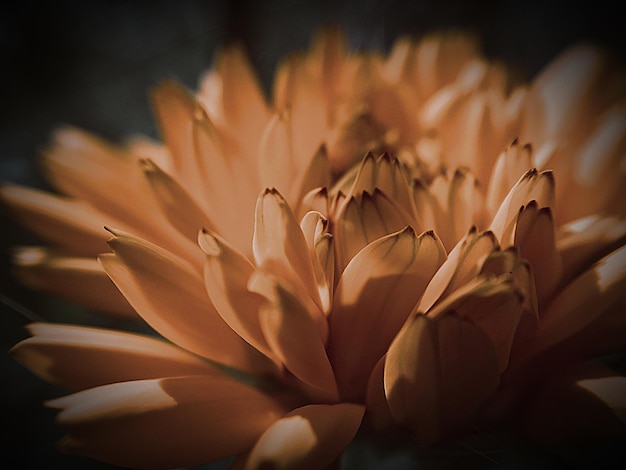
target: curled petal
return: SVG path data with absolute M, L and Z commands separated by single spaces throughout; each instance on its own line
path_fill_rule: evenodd
M 11 354 L 40 377 L 47 381 L 71 390 L 79 390 L 116 382 L 187 375 L 201 375 L 216 374 L 216 369 L 196 356 L 162 340 L 147 336 L 89 327 L 36 323 L 28 325 L 28 329 L 32 336 L 20 342 L 11 349 Z
M 59 409 L 58 422 L 70 432 L 60 445 L 63 450 L 97 459 L 115 465 L 134 468 L 169 468 L 191 466 L 218 460 L 243 452 L 250 448 L 262 433 L 284 413 L 282 407 L 267 395 L 223 375 L 193 376 L 123 382 L 106 385 L 83 391 L 48 402 L 49 406 Z
M 341 403 L 334 405 L 309 405 L 293 410 L 270 426 L 263 434 L 243 462 L 239 462 L 235 467 L 247 470 L 270 468 L 289 470 L 309 469 L 314 470 L 325 468 L 335 460 L 354 437 L 360 426 L 364 412 L 364 407 L 356 404 Z

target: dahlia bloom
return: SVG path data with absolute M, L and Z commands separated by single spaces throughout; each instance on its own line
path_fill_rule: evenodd
M 288 57 L 277 69 L 271 101 L 266 100 L 241 47 L 225 47 L 195 93 L 170 80 L 158 85 L 151 95 L 164 143 L 136 138 L 118 147 L 81 130 L 63 127 L 43 156 L 44 168 L 58 195 L 7 183 L 1 189 L 2 201 L 18 220 L 50 243 L 46 246 L 18 248 L 15 273 L 28 285 L 98 310 L 148 323 L 154 336 L 75 325 L 35 323 L 28 326 L 31 336 L 11 349 L 16 359 L 44 379 L 73 392 L 48 402 L 68 432 L 61 449 L 133 469 L 191 466 L 233 457 L 232 468 L 324 468 L 338 462 L 342 452 L 358 433 L 404 429 L 420 443 L 432 444 L 474 429 L 514 422 L 536 439 L 624 437 L 625 377 L 586 359 L 622 350 L 626 344 L 626 223 L 621 191 L 626 181 L 626 82 L 599 50 L 581 45 L 565 52 L 528 84 L 511 84 L 504 68 L 483 58 L 474 40 L 464 35 L 435 35 L 421 40 L 399 39 L 388 55 L 349 52 L 340 33 L 327 30 L 316 38 L 308 52 Z M 589 412 L 583 419 L 566 413 L 573 408 Z

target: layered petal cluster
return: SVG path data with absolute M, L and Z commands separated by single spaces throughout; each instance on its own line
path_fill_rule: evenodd
M 118 147 L 76 128 L 60 129 L 42 161 L 56 194 L 5 183 L 0 190 L 4 206 L 48 244 L 16 250 L 16 273 L 26 284 L 98 310 L 149 324 L 155 336 L 74 325 L 35 323 L 28 327 L 31 336 L 14 346 L 11 353 L 38 376 L 73 392 L 50 401 L 68 435 L 61 448 L 132 469 L 186 467 L 232 457 L 232 469 L 325 468 L 335 463 L 357 433 L 400 427 L 427 445 L 485 424 L 518 423 L 536 439 L 554 436 L 573 437 L 581 424 L 586 436 L 624 436 L 625 379 L 613 371 L 579 363 L 599 355 L 623 350 L 626 345 L 626 223 L 620 188 L 626 183 L 626 82 L 599 51 L 584 46 L 567 51 L 528 84 L 511 84 L 505 69 L 482 58 L 476 42 L 462 34 L 398 40 L 388 55 L 349 52 L 338 30 L 320 33 L 307 53 L 292 55 L 278 67 L 271 100 L 266 99 L 241 47 L 223 48 L 195 93 L 172 81 L 163 82 L 151 95 L 164 142 L 138 137 Z M 547 411 L 564 414 L 562 396 L 567 392 L 595 418 L 565 421 L 566 435 Z

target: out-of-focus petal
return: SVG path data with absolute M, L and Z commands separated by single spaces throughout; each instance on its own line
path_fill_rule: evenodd
M 15 345 L 10 351 L 13 356 L 44 380 L 71 390 L 80 390 L 110 383 L 134 380 L 189 375 L 204 375 L 217 373 L 215 368 L 198 357 L 162 340 L 147 336 L 97 328 L 68 325 L 59 325 L 43 323 L 28 324 L 28 330 L 32 336 Z
M 546 384 L 535 392 L 531 405 L 524 417 L 524 430 L 533 440 L 550 445 L 579 442 L 583 443 L 606 442 L 626 439 L 626 377 L 619 376 L 615 371 L 598 364 L 586 363 L 562 370 L 548 380 Z
M 530 357 L 574 334 L 593 322 L 618 300 L 623 294 L 626 283 L 626 247 L 621 247 L 603 258 L 582 274 L 556 295 L 552 301 L 541 314 L 541 327 L 532 345 L 526 352 Z
M 519 179 L 521 175 L 525 174 L 528 170 L 532 169 L 533 165 L 531 157 L 532 149 L 530 144 L 520 145 L 516 138 L 505 150 L 501 152 L 495 162 L 487 188 L 486 205 L 487 209 L 492 216 L 496 213 L 500 205 L 505 198 L 509 191 Z
M 445 254 L 441 243 L 432 232 L 426 232 L 417 238 L 411 227 L 371 242 L 353 258 L 344 271 L 338 285 L 333 309 L 329 317 L 330 326 L 329 351 L 342 396 L 351 400 L 363 399 L 368 379 L 373 368 L 409 315 L 431 277 L 444 260 Z
M 186 189 L 174 178 L 166 173 L 153 162 L 147 158 L 141 161 L 142 167 L 164 215 L 175 228 L 188 239 L 195 241 L 199 230 L 204 227 L 213 229 L 215 226 L 214 221 L 210 220 L 203 209 L 197 204 Z
M 197 160 L 192 137 L 194 114 L 199 110 L 200 106 L 191 92 L 187 90 L 180 84 L 173 80 L 167 80 L 155 87 L 151 95 L 153 108 L 157 118 L 163 139 L 171 154 L 173 166 L 177 175 L 188 184 L 187 188 L 191 190 L 192 194 L 197 192 L 202 186 L 201 178 L 202 174 Z
M 334 405 L 309 405 L 293 410 L 270 426 L 259 439 L 244 461 L 237 462 L 235 468 L 249 470 L 269 468 L 285 470 L 317 470 L 325 468 L 335 460 L 355 436 L 360 426 L 364 412 L 364 407 L 356 404 L 342 403 Z
M 563 285 L 567 284 L 598 260 L 623 244 L 626 240 L 626 219 L 614 216 L 603 216 L 598 214 L 577 219 L 559 228 L 557 247 L 563 262 L 563 273 L 561 281 Z
M 14 268 L 15 274 L 23 283 L 31 288 L 52 294 L 81 305 L 98 311 L 135 319 L 137 318 L 136 313 L 109 278 L 96 258 L 86 258 L 67 256 L 55 253 L 53 250 L 41 247 L 23 247 L 16 251 L 14 257 Z
M 120 232 L 115 232 L 114 237 L 109 242 L 114 251 L 114 255 L 105 255 L 99 258 L 105 270 L 122 293 L 143 319 L 162 335 L 177 344 L 195 353 L 223 364 L 250 371 L 262 371 L 263 357 L 230 328 L 223 320 L 212 305 L 205 290 L 202 274 L 183 260 L 160 248 L 145 241 Z
M 271 424 L 284 414 L 282 407 L 269 396 L 224 375 L 213 375 L 144 380 L 110 384 L 83 391 L 48 402 L 49 406 L 60 409 L 57 421 L 69 431 L 69 436 L 60 443 L 63 450 L 97 459 L 115 465 L 134 468 L 169 468 L 191 466 L 218 460 L 246 451 Z
M 100 212 L 82 201 L 76 200 L 13 184 L 3 184 L 0 188 L 0 201 L 7 207 L 20 223 L 46 240 L 56 244 L 71 254 L 86 256 L 96 256 L 101 253 L 110 251 L 106 244 L 108 235 L 104 228 L 107 224 L 114 223 L 115 219 Z

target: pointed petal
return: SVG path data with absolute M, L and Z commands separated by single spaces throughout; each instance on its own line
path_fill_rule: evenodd
M 20 342 L 11 349 L 11 355 L 44 380 L 71 390 L 80 390 L 115 382 L 186 375 L 199 375 L 216 374 L 216 369 L 199 358 L 165 341 L 151 337 L 98 328 L 40 323 L 29 324 L 28 329 L 32 336 Z
M 97 459 L 115 465 L 134 468 L 169 468 L 191 466 L 218 460 L 243 452 L 252 446 L 265 429 L 278 419 L 284 412 L 280 406 L 268 396 L 248 386 L 222 375 L 196 376 L 124 382 L 102 386 L 80 392 L 51 401 L 49 405 L 60 410 L 58 422 L 69 430 L 69 437 L 61 444 L 63 450 Z
M 544 171 L 540 173 L 533 169 L 524 174 L 510 191 L 500 206 L 490 225 L 490 230 L 495 234 L 497 238 L 503 246 L 507 246 L 512 243 L 514 225 L 517 216 L 521 208 L 527 205 L 530 201 L 535 200 L 539 208 L 548 207 L 554 207 L 554 178 L 551 171 Z
M 289 282 L 297 286 L 302 286 L 304 290 L 318 307 L 323 310 L 316 283 L 314 269 L 302 231 L 287 203 L 275 189 L 267 189 L 259 197 L 257 205 L 253 243 L 253 252 L 257 267 L 271 266 L 270 270 L 282 276 Z
M 52 294 L 91 309 L 130 318 L 137 320 L 136 313 L 112 282 L 95 258 L 82 258 L 59 255 L 48 249 L 41 247 L 19 248 L 14 255 L 15 275 L 22 282 L 31 288 Z
M 352 400 L 364 398 L 367 382 L 371 372 L 376 363 L 385 352 L 391 341 L 408 317 L 431 277 L 441 264 L 445 256 L 441 242 L 429 231 L 417 238 L 411 228 L 402 231 L 389 235 L 369 244 L 354 257 L 343 273 L 336 291 L 334 307 L 329 317 L 330 327 L 329 352 L 342 394 Z
M 254 372 L 261 367 L 258 362 L 262 357 L 227 325 L 215 310 L 206 293 L 201 274 L 183 260 L 160 248 L 145 241 L 120 232 L 115 232 L 115 237 L 109 242 L 115 254 L 102 256 L 99 261 L 118 288 L 143 319 L 162 335 L 177 344 L 195 353 L 223 364 Z
M 269 467 L 287 470 L 315 470 L 325 468 L 337 458 L 354 437 L 361 423 L 365 407 L 355 404 L 342 403 L 334 405 L 309 405 L 293 410 L 270 426 L 259 439 L 249 454 L 243 467 L 247 470 L 260 469 Z
M 487 256 L 498 248 L 498 242 L 490 231 L 478 233 L 473 226 L 467 233 L 454 247 L 443 264 L 434 275 L 426 288 L 422 297 L 417 307 L 417 311 L 424 313 L 428 312 L 438 302 L 454 291 L 475 278 Z
M 515 229 L 514 244 L 519 247 L 521 257 L 528 260 L 532 268 L 536 286 L 537 297 L 540 303 L 549 298 L 560 281 L 563 267 L 560 255 L 557 250 L 555 238 L 555 227 L 552 212 L 549 207 L 538 209 L 536 202 L 532 201 L 519 214 Z
M 398 231 L 411 224 L 412 218 L 398 205 L 379 190 L 374 190 L 373 194 L 365 192 L 358 198 L 352 197 L 344 202 L 339 212 L 335 217 L 335 227 L 334 231 L 338 245 L 337 250 L 337 270 L 339 274 L 356 254 L 369 243 L 382 237 Z

